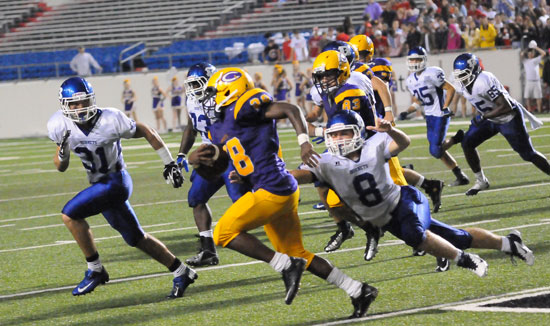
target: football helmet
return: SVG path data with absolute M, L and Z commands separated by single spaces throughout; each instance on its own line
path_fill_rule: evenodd
M 340 41 L 333 41 L 324 46 L 321 52 L 323 52 L 331 50 L 339 52 L 343 54 L 346 58 L 350 66 L 353 64 L 356 58 L 355 51 L 352 45 L 346 42 Z
M 392 63 L 388 60 L 384 58 L 376 58 L 367 64 L 369 65 L 375 76 L 379 77 L 381 79 L 386 82 L 390 82 L 391 80 L 393 68 L 392 70 Z
M 427 64 L 427 54 L 426 50 L 422 47 L 418 46 L 413 48 L 408 52 L 407 61 L 407 66 L 408 70 L 412 72 L 416 72 L 421 71 L 425 69 Z M 421 59 L 418 63 L 417 59 Z
M 481 73 L 481 69 L 478 58 L 474 54 L 470 53 L 465 53 L 460 55 L 454 60 L 453 67 L 453 75 L 456 81 L 460 83 L 464 87 L 466 87 L 472 83 L 477 77 Z
M 364 35 L 357 35 L 353 37 L 352 37 L 349 42 L 350 44 L 356 47 L 359 53 L 360 57 L 366 57 L 366 61 L 370 61 L 370 58 L 373 56 L 374 52 L 374 45 L 372 41 L 368 36 Z
M 208 81 L 204 99 L 203 100 L 203 108 L 207 117 L 214 121 L 218 119 L 222 107 L 226 107 L 234 102 L 243 94 L 254 87 L 253 81 L 250 75 L 242 69 L 234 67 L 220 69 L 212 75 Z
M 350 76 L 350 66 L 344 55 L 340 52 L 332 50 L 328 50 L 318 55 L 314 62 L 312 73 L 315 85 L 320 93 L 324 93 L 330 95 L 340 87 L 346 83 Z
M 64 116 L 73 121 L 79 123 L 83 123 L 89 120 L 95 116 L 98 110 L 95 99 L 95 94 L 90 83 L 83 78 L 79 77 L 73 77 L 64 81 L 60 87 L 59 94 L 59 99 Z M 71 105 L 82 105 L 82 107 L 75 107 L 71 108 Z
M 187 74 L 187 77 L 184 83 L 187 96 L 195 98 L 200 101 L 204 98 L 206 86 L 210 77 L 217 71 L 216 67 L 211 64 L 205 62 L 201 62 L 191 66 Z
M 354 111 L 350 110 L 340 110 L 328 120 L 325 132 L 325 141 L 328 151 L 333 155 L 337 155 L 344 156 L 361 148 L 366 138 L 366 132 L 365 125 L 360 115 Z M 343 130 L 352 130 L 354 134 L 351 139 L 340 139 L 336 140 L 332 138 L 332 133 Z

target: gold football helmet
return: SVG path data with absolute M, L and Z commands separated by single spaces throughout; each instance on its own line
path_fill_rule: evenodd
M 362 35 L 357 35 L 351 38 L 349 42 L 351 44 L 355 46 L 356 46 L 360 56 L 364 61 L 365 62 L 369 62 L 372 58 L 374 54 L 374 45 L 372 41 L 368 36 L 361 34 Z
M 346 83 L 350 76 L 350 66 L 346 58 L 342 53 L 333 50 L 329 50 L 318 55 L 313 64 L 313 78 L 316 86 L 320 93 L 324 93 L 329 95 Z
M 222 107 L 226 107 L 234 102 L 243 94 L 254 87 L 253 81 L 250 75 L 242 69 L 234 67 L 230 67 L 228 68 L 220 69 L 209 78 L 206 89 L 206 97 L 203 103 L 203 107 L 208 118 L 215 120 L 220 112 Z

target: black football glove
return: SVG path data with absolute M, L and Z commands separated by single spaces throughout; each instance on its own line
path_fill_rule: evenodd
M 184 178 L 182 174 L 181 170 L 178 166 L 174 161 L 172 161 L 164 167 L 163 175 L 165 179 L 167 184 L 172 184 L 173 188 L 177 188 L 181 187 L 184 181 Z
M 58 157 L 60 161 L 64 161 L 68 159 L 70 154 L 70 152 L 67 140 L 71 134 L 71 130 L 66 130 L 64 134 L 61 142 L 59 145 L 60 148 L 58 153 Z

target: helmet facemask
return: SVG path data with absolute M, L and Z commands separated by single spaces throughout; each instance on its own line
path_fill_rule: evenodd
M 325 143 L 328 150 L 332 155 L 336 155 L 345 156 L 358 150 L 363 146 L 364 140 L 361 135 L 360 125 L 345 125 L 342 123 L 338 123 L 333 125 L 325 130 Z M 333 138 L 332 134 L 338 131 L 342 131 L 343 130 L 353 130 L 353 138 L 335 139 Z
M 208 80 L 205 76 L 190 76 L 184 81 L 186 93 L 188 97 L 194 98 L 199 101 L 203 100 L 205 96 L 205 91 Z
M 324 93 L 330 95 L 339 89 L 340 85 L 338 79 L 339 79 L 340 71 L 337 69 L 332 69 L 328 70 L 322 70 L 314 71 L 313 74 L 315 85 L 320 93 Z
M 82 92 L 80 93 L 74 93 L 72 97 L 68 98 L 60 98 L 60 100 L 62 111 L 65 117 L 77 123 L 84 123 L 88 121 L 94 117 L 97 112 L 97 108 L 95 100 L 95 93 L 87 93 Z
M 407 67 L 410 72 L 417 72 L 425 69 L 427 64 L 427 57 L 416 54 L 414 54 L 407 57 Z
M 460 69 L 455 69 L 453 72 L 454 79 L 458 82 L 464 87 L 466 87 L 470 85 L 475 79 L 477 75 L 475 73 L 472 69 L 467 68 L 462 70 Z

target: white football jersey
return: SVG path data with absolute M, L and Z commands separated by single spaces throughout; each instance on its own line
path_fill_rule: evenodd
M 191 117 L 193 128 L 201 134 L 202 143 L 210 144 L 211 142 L 208 137 L 208 128 L 211 124 L 210 120 L 206 116 L 203 111 L 202 106 L 195 98 L 190 96 L 191 97 L 187 97 L 186 105 L 188 110 L 189 116 Z
M 375 101 L 374 91 L 371 80 L 365 75 L 359 72 L 352 71 L 349 78 L 346 82 L 347 84 L 351 84 L 356 86 L 363 90 L 367 96 L 368 96 L 372 103 L 371 103 L 374 107 Z M 314 86 L 310 90 L 310 94 L 312 98 L 313 103 L 318 106 L 323 106 L 323 101 L 320 94 L 318 89 Z
M 347 204 L 362 219 L 380 227 L 388 223 L 391 218 L 390 214 L 398 204 L 400 197 L 400 187 L 395 184 L 391 178 L 387 162 L 391 157 L 388 145 L 392 142 L 392 138 L 385 133 L 377 133 L 364 142 L 361 152 L 361 156 L 358 162 L 341 156 L 333 155 L 327 152 L 322 154 L 318 167 L 312 168 L 305 166 L 301 168 L 313 172 L 319 181 L 326 184 L 337 193 L 341 200 Z
M 443 115 L 442 111 L 445 99 L 446 92 L 442 87 L 445 82 L 445 75 L 443 70 L 438 67 L 433 66 L 425 68 L 419 76 L 417 73 L 411 73 L 406 80 L 406 85 L 410 93 L 414 96 L 421 102 L 424 109 L 425 115 L 436 116 L 441 116 Z
M 514 118 L 518 110 L 522 106 L 516 100 L 512 98 L 497 78 L 491 73 L 483 70 L 473 83 L 472 89 L 472 93 L 470 93 L 463 87 L 459 88 L 458 92 L 462 95 L 475 107 L 477 111 L 483 114 L 492 111 L 495 107 L 495 100 L 501 93 L 508 100 L 513 110 L 511 113 L 489 119 L 489 121 L 500 124 L 509 122 Z
M 69 149 L 77 155 L 81 160 L 87 172 L 89 182 L 92 183 L 98 182 L 102 177 L 111 173 L 125 169 L 126 166 L 123 159 L 121 143 L 121 138 L 129 139 L 133 137 L 136 131 L 136 123 L 119 110 L 112 108 L 103 108 L 98 111 L 99 116 L 92 130 L 87 134 L 77 126 L 77 124 L 64 116 L 60 110 L 53 114 L 49 120 L 47 125 L 49 138 L 59 145 L 67 129 L 71 131 L 68 141 Z

